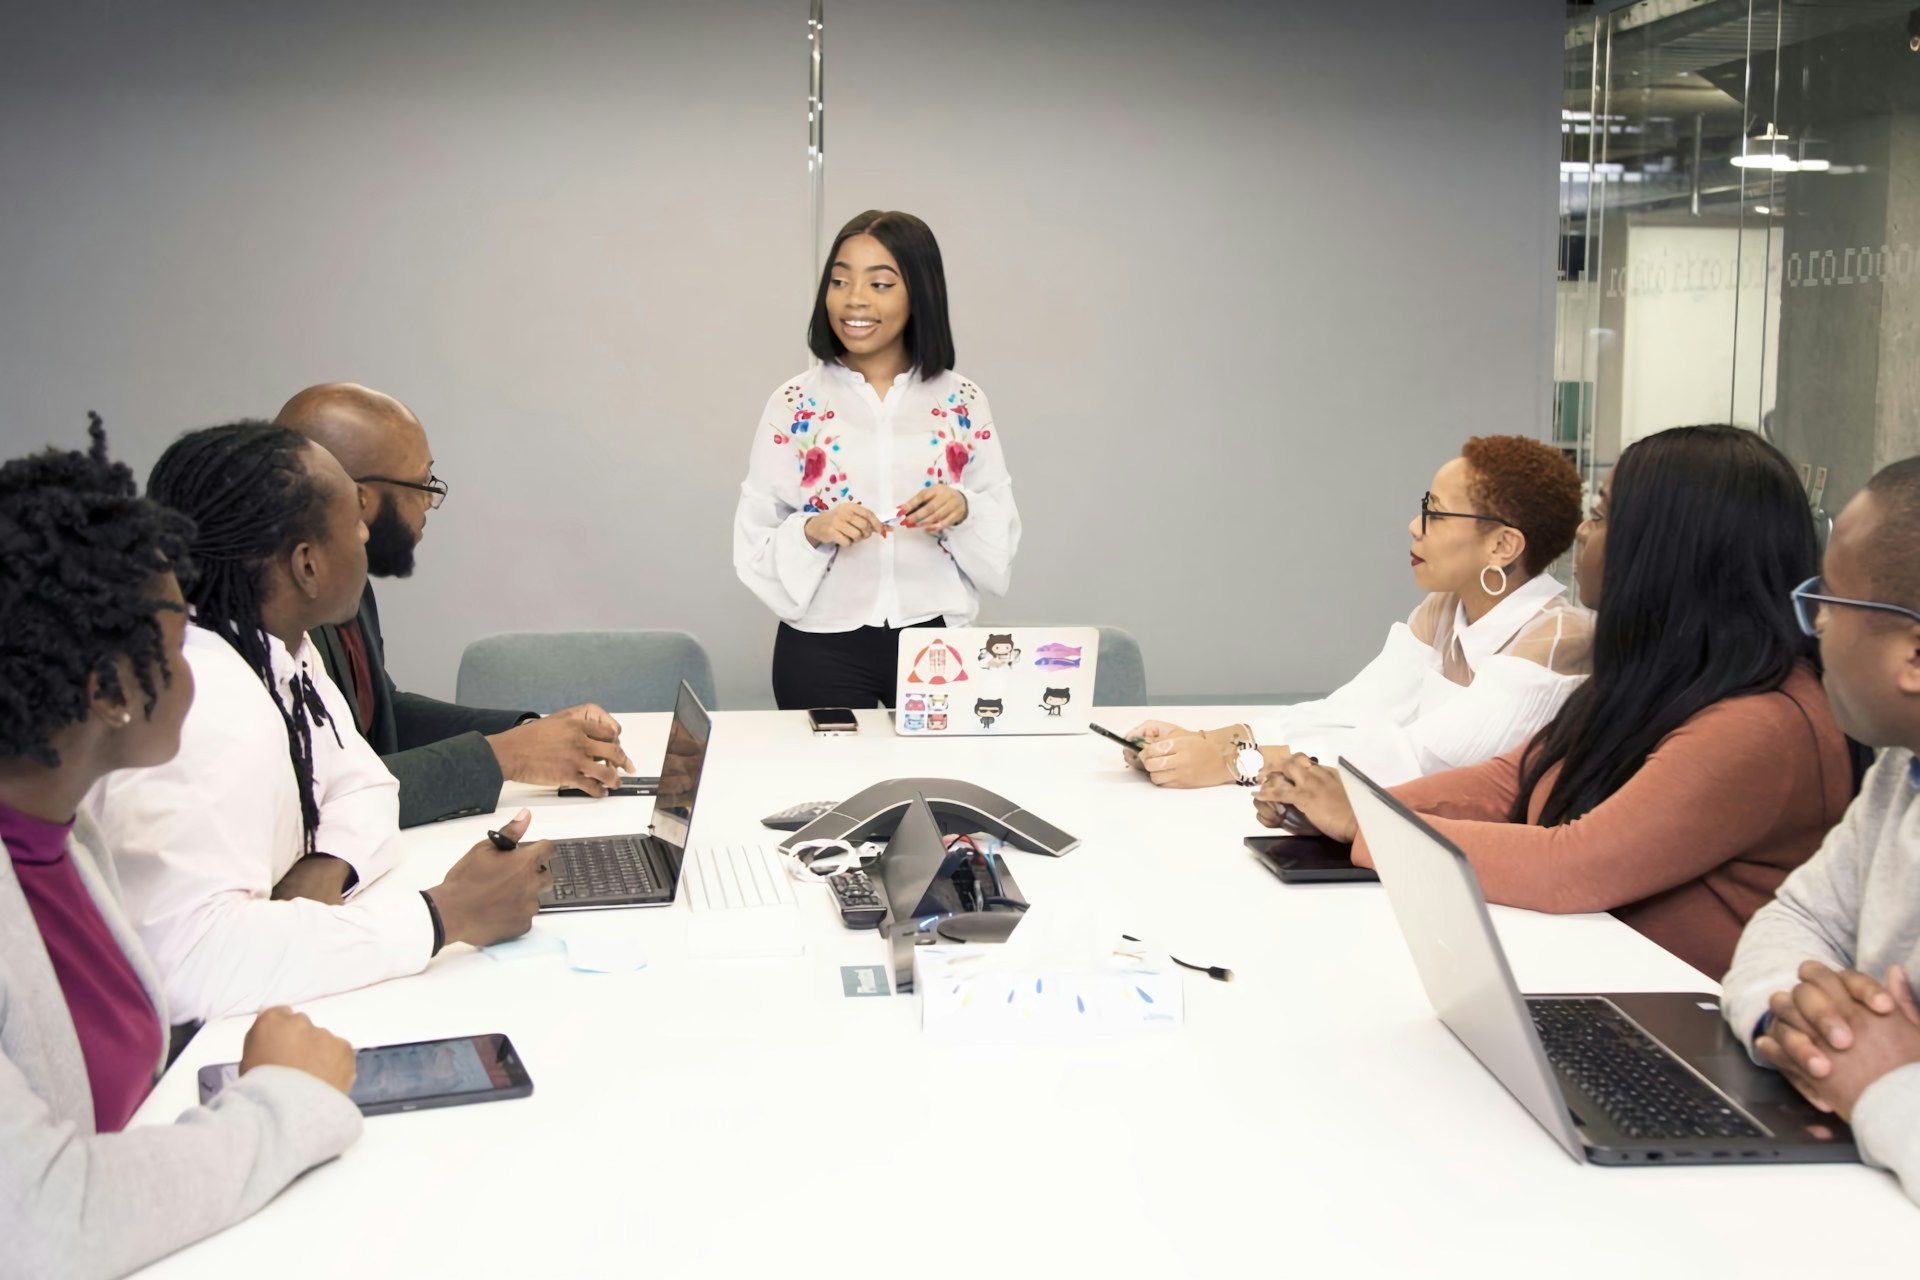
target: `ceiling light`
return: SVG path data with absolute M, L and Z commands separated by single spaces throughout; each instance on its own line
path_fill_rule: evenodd
M 1770 206 L 1762 205 L 1756 205 L 1754 212 L 1761 215 L 1770 215 L 1773 211 Z
M 1746 169 L 1758 169 L 1792 173 L 1800 168 L 1800 163 L 1788 156 L 1771 152 L 1737 155 L 1730 159 L 1735 167 Z

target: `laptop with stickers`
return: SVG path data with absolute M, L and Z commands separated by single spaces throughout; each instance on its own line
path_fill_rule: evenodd
M 1086 733 L 1089 723 L 1097 674 L 1098 632 L 1096 627 L 914 627 L 899 633 L 894 724 L 897 735 L 935 737 Z

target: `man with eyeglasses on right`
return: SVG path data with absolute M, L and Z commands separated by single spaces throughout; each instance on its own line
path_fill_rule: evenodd
M 1725 1016 L 1761 1061 L 1779 1069 L 1810 1102 L 1851 1122 L 1864 1160 L 1897 1173 L 1910 1197 L 1920 1201 L 1920 1007 L 1910 982 L 1920 961 L 1920 668 L 1920 456 L 1891 465 L 1877 474 L 1836 520 L 1820 576 L 1794 592 L 1802 628 L 1818 636 L 1831 712 L 1846 734 L 1881 751 L 1859 794 L 1817 853 L 1782 884 L 1775 901 L 1756 913 L 1743 933 L 1723 986 Z
M 332 452 L 356 484 L 367 529 L 368 580 L 355 620 L 314 629 L 310 637 L 335 683 L 345 695 L 360 730 L 399 782 L 399 824 L 402 828 L 467 814 L 492 812 L 504 780 L 578 788 L 594 796 L 605 795 L 633 765 L 620 747 L 618 723 L 602 708 L 588 703 L 541 717 L 532 712 L 471 708 L 397 690 L 384 666 L 384 642 L 371 579 L 409 577 L 429 513 L 445 500 L 449 487 L 435 475 L 426 433 L 414 413 L 393 397 L 349 382 L 313 385 L 293 396 L 279 412 L 275 424 L 295 429 Z

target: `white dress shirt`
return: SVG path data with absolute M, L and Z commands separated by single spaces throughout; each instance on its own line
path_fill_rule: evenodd
M 755 437 L 734 523 L 734 563 L 740 579 L 791 627 L 808 632 L 842 632 L 870 625 L 907 626 L 942 615 L 950 626 L 968 625 L 978 613 L 980 591 L 1005 593 L 1021 530 L 998 430 L 981 390 L 951 370 L 924 380 L 911 373 L 899 375 L 883 400 L 859 373 L 830 361 L 785 383 L 772 394 Z M 855 501 L 886 520 L 920 488 L 946 483 L 967 499 L 966 520 L 936 536 L 899 526 L 849 547 L 811 546 L 803 527 L 815 514 Z
M 181 1021 L 206 1019 L 304 1001 L 421 970 L 431 956 L 433 931 L 426 905 L 418 894 L 394 894 L 335 907 L 308 900 L 272 901 L 272 888 L 305 853 L 300 799 L 284 721 L 266 687 L 233 647 L 209 630 L 190 625 L 183 648 L 197 687 L 177 757 L 163 766 L 117 771 L 98 782 L 85 801 L 112 852 L 128 914 L 161 975 L 171 1015 Z M 304 635 L 296 652 L 269 637 L 274 673 L 284 704 L 293 707 L 292 680 L 304 670 L 319 693 L 330 724 L 312 723 L 314 794 L 320 813 L 314 849 L 346 860 L 358 874 L 355 894 L 390 868 L 389 842 L 398 830 L 398 784 L 356 728 L 347 704 Z
M 1549 722 L 1590 669 L 1592 616 L 1571 603 L 1558 582 L 1543 573 L 1514 588 L 1478 621 L 1469 624 L 1456 595 L 1429 595 L 1405 623 L 1395 623 L 1380 654 L 1346 685 L 1325 698 L 1280 709 L 1275 724 L 1252 727 L 1263 745 L 1285 745 L 1332 765 L 1344 755 L 1384 786 L 1489 760 L 1525 742 Z

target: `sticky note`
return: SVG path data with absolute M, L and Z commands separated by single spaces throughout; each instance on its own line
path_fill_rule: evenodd
M 522 936 L 482 948 L 483 952 L 496 962 L 527 959 L 543 955 L 560 953 L 566 949 L 566 944 L 560 939 L 535 927 Z
M 631 939 L 616 937 L 573 939 L 567 943 L 569 963 L 574 969 L 592 972 L 625 972 L 645 968 L 647 963 L 638 943 Z

